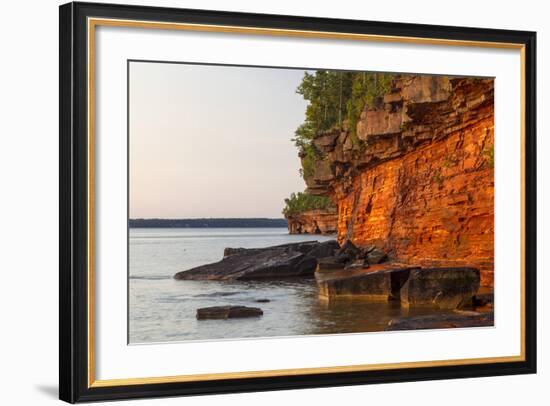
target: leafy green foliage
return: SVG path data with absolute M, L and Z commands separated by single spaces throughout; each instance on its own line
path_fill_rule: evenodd
M 309 194 L 305 192 L 300 192 L 296 193 L 292 193 L 289 198 L 284 199 L 285 206 L 282 212 L 286 216 L 299 214 L 307 210 L 320 209 L 327 209 L 333 207 L 335 207 L 333 203 L 330 198 L 323 196 L 318 196 Z
M 339 72 L 333 71 L 319 70 L 312 74 L 305 72 L 302 82 L 297 89 L 297 93 L 301 94 L 309 103 L 306 110 L 306 122 L 316 133 L 320 131 L 327 130 L 336 125 L 341 126 L 346 114 L 346 104 L 351 94 L 351 86 L 353 79 L 354 72 Z
M 315 136 L 314 130 L 309 122 L 304 122 L 295 132 L 296 137 L 293 140 L 295 144 L 300 150 L 300 154 L 302 161 L 302 169 L 299 171 L 302 177 L 306 178 L 313 175 L 316 161 L 322 157 L 321 151 L 320 153 L 313 143 L 313 140 Z
M 313 176 L 315 171 L 315 164 L 319 157 L 319 153 L 313 145 L 308 145 L 303 151 L 303 156 L 301 161 L 302 167 L 300 173 L 303 178 L 307 178 Z
M 394 75 L 383 73 L 351 72 L 318 70 L 313 73 L 306 72 L 297 90 L 309 103 L 306 109 L 306 115 L 304 123 L 296 130 L 293 140 L 295 144 L 300 150 L 302 158 L 302 165 L 301 176 L 306 177 L 313 175 L 315 161 L 322 158 L 322 153 L 318 151 L 313 142 L 316 136 L 325 131 L 333 129 L 341 129 L 345 120 L 349 123 L 350 132 L 354 146 L 361 150 L 365 147 L 363 142 L 357 137 L 356 130 L 357 123 L 363 110 L 367 107 L 373 107 L 384 94 L 390 91 L 391 81 Z

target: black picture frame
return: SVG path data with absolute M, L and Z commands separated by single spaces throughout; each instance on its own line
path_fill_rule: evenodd
M 60 6 L 60 33 L 59 37 L 60 61 L 60 103 L 59 108 L 60 144 L 59 173 L 60 190 L 59 313 L 60 320 L 59 333 L 59 398 L 68 402 L 75 402 L 185 395 L 229 393 L 427 380 L 535 373 L 536 369 L 536 81 L 536 32 L 411 24 L 211 11 L 107 4 L 81 3 L 75 2 Z M 87 213 L 89 201 L 87 182 L 87 24 L 88 17 L 203 24 L 311 31 L 336 32 L 390 36 L 518 44 L 524 46 L 525 100 L 524 112 L 525 154 L 524 214 L 525 242 L 524 320 L 525 356 L 522 361 L 364 371 L 231 379 L 190 382 L 156 383 L 114 386 L 90 387 L 88 377 L 88 300 L 89 288 L 86 273 L 88 262 L 88 232 Z

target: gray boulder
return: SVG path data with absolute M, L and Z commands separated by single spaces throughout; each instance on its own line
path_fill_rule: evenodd
M 479 289 L 480 283 L 480 274 L 479 269 L 463 267 L 455 268 L 427 268 L 412 270 L 408 279 L 401 289 L 400 296 L 402 305 L 409 306 L 420 306 L 424 305 L 435 306 L 442 309 L 455 309 L 473 305 L 473 299 Z
M 173 277 L 178 280 L 257 280 L 312 276 L 317 266 L 317 255 L 321 255 L 323 251 L 332 250 L 335 242 L 330 244 L 314 241 L 281 245 L 272 247 L 247 249 L 243 248 L 225 248 L 224 253 L 224 258 L 218 262 L 204 265 L 177 273 Z
M 400 289 L 407 280 L 409 273 L 417 267 L 398 264 L 382 264 L 356 270 L 347 270 L 323 274 L 318 272 L 316 276 L 320 294 L 322 296 L 329 299 L 346 296 L 361 297 L 368 300 L 378 301 L 399 300 Z

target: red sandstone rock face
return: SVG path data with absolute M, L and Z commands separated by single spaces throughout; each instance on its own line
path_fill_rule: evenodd
M 494 182 L 493 159 L 494 127 L 493 80 L 419 76 L 408 76 L 395 79 L 392 92 L 384 97 L 384 102 L 376 108 L 364 112 L 357 126 L 357 136 L 366 143 L 361 149 L 352 144 L 348 131 L 334 131 L 331 137 L 324 135 L 323 146 L 324 159 L 317 164 L 319 171 L 306 180 L 309 192 L 331 196 L 338 204 L 338 241 L 349 238 L 358 246 L 376 245 L 388 251 L 394 259 L 411 264 L 427 266 L 472 266 L 481 269 L 481 285 L 493 286 L 494 246 Z
M 289 233 L 292 234 L 322 234 L 327 235 L 332 234 L 336 234 L 338 225 L 338 213 L 335 207 L 334 209 L 318 210 L 311 210 L 295 215 L 287 216 Z

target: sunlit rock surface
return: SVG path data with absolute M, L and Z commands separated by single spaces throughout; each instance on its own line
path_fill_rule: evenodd
M 310 210 L 297 214 L 286 216 L 288 223 L 289 234 L 318 234 L 327 235 L 336 234 L 338 222 L 338 213 L 336 208 L 331 208 L 327 209 L 320 209 Z
M 328 196 L 338 205 L 337 235 L 340 242 L 350 239 L 357 247 L 377 246 L 397 261 L 431 267 L 459 267 L 472 266 L 480 270 L 481 285 L 493 286 L 494 250 L 494 79 L 404 75 L 394 80 L 391 91 L 373 107 L 364 111 L 357 125 L 356 137 L 363 143 L 353 142 L 351 132 L 345 129 L 322 133 L 314 142 L 324 156 L 314 166 L 313 174 L 305 179 L 309 193 Z

